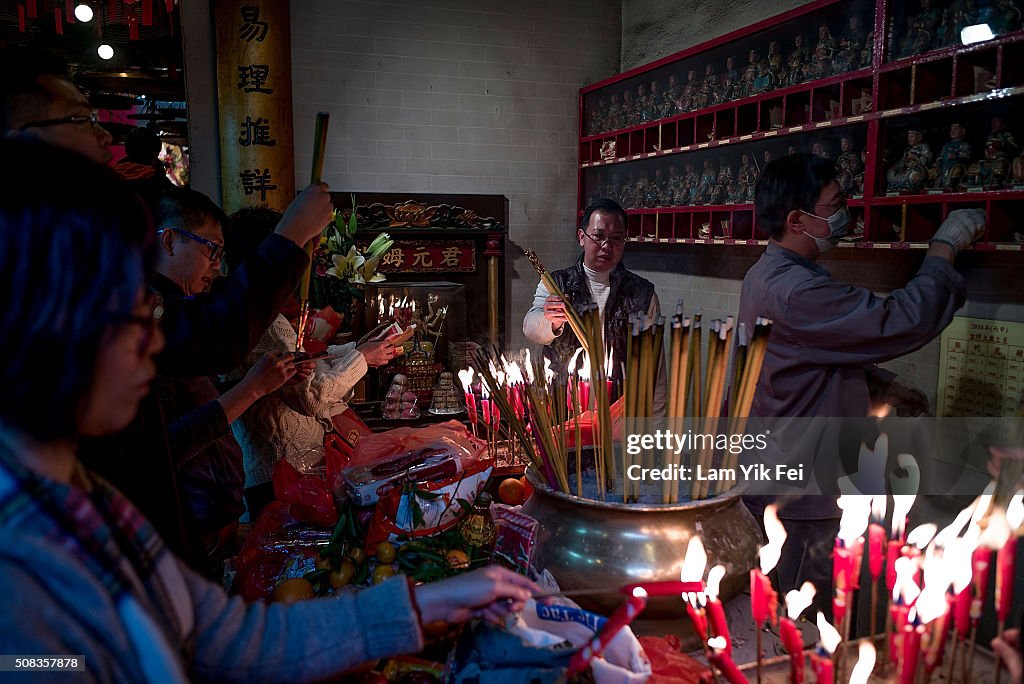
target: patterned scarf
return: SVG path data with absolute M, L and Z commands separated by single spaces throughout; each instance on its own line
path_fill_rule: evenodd
M 103 479 L 89 472 L 78 463 L 72 479 L 77 487 L 41 477 L 28 469 L 4 447 L 0 447 L 0 464 L 13 478 L 15 486 L 0 499 L 0 526 L 11 526 L 52 542 L 78 559 L 107 590 L 116 603 L 127 592 L 143 605 L 167 633 L 169 644 L 181 643 L 181 628 L 171 597 L 155 571 L 157 561 L 167 552 L 163 541 L 142 514 L 119 492 Z

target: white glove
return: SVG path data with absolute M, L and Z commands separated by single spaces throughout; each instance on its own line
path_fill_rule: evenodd
M 940 242 L 948 245 L 958 252 L 970 245 L 980 238 L 984 231 L 985 225 L 985 212 L 981 209 L 959 209 L 951 212 L 932 237 L 931 242 Z

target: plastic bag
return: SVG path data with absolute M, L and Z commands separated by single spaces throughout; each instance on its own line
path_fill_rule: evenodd
M 305 475 L 296 470 L 287 460 L 282 459 L 275 464 L 272 475 L 274 493 L 277 500 L 289 504 L 291 513 L 297 520 L 321 527 L 332 527 L 338 519 L 338 513 L 324 478 L 314 475 Z
M 247 601 L 264 600 L 268 598 L 279 580 L 288 577 L 299 577 L 313 569 L 318 553 L 317 541 L 329 538 L 332 530 L 312 530 L 302 524 L 292 513 L 290 504 L 279 501 L 275 501 L 264 508 L 251 530 L 241 550 L 234 560 L 236 571 L 233 590 Z

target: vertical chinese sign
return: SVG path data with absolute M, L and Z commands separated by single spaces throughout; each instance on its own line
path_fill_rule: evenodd
M 290 49 L 289 1 L 281 0 L 218 0 L 214 3 L 217 43 L 217 63 L 223 207 L 229 213 L 247 206 L 264 206 L 283 211 L 295 196 Z

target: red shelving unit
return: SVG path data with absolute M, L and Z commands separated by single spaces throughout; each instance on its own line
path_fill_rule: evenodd
M 1002 35 L 974 45 L 947 45 L 918 54 L 897 58 L 908 50 L 908 34 L 931 21 L 916 0 L 817 0 L 799 8 L 581 89 L 579 155 L 579 210 L 598 194 L 622 198 L 629 214 L 628 239 L 644 243 L 759 245 L 765 238 L 756 229 L 752 204 L 742 190 L 694 197 L 673 190 L 690 166 L 699 175 L 709 159 L 715 172 L 729 166 L 736 181 L 743 154 L 759 165 L 794 149 L 836 157 L 845 137 L 863 162 L 861 186 L 851 183 L 853 215 L 864 233 L 841 246 L 852 248 L 914 249 L 927 247 L 927 240 L 949 212 L 962 207 L 983 207 L 989 219 L 986 234 L 975 250 L 1024 251 L 1024 178 L 1013 178 L 1013 159 L 1008 160 L 1005 181 L 999 188 L 965 184 L 956 188 L 926 188 L 912 193 L 889 190 L 886 171 L 902 156 L 908 131 L 921 129 L 934 157 L 948 139 L 950 123 L 965 125 L 976 159 L 982 156 L 991 117 L 1003 117 L 1011 128 L 1024 117 L 1024 28 L 1000 24 Z M 663 94 L 673 74 L 682 85 L 691 69 L 700 84 L 707 65 L 721 70 L 730 56 L 742 82 L 747 65 L 772 53 L 781 55 L 784 67 L 796 49 L 795 36 L 800 33 L 810 54 L 822 45 L 831 45 L 838 60 L 844 55 L 841 40 L 859 35 L 849 17 L 861 18 L 860 30 L 874 38 L 865 42 L 864 59 L 843 62 L 846 70 L 753 93 L 735 92 L 725 101 L 678 112 L 690 100 L 684 90 L 676 108 L 668 101 L 634 110 L 636 120 L 621 112 L 622 126 L 611 130 L 588 130 L 615 117 L 601 115 L 612 97 L 628 90 L 643 95 L 654 81 Z M 1014 158 L 1024 150 L 1024 126 L 1014 152 Z M 641 177 L 650 185 L 660 178 L 656 191 L 642 190 Z M 948 1 L 932 0 L 940 13 Z M 1020 176 L 1024 176 L 1024 154 L 1019 161 Z

